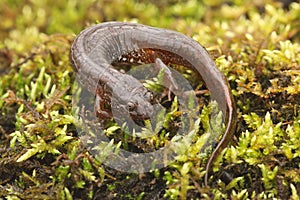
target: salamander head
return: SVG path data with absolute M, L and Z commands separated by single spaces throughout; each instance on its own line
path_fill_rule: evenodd
M 131 98 L 127 100 L 126 108 L 130 114 L 132 118 L 137 119 L 149 119 L 153 113 L 153 105 L 150 103 L 152 99 L 152 94 L 143 87 L 142 88 L 138 88 L 136 91 L 132 91 Z
M 120 80 L 116 86 L 114 87 L 111 107 L 115 115 L 118 114 L 114 117 L 124 116 L 129 113 L 130 117 L 134 119 L 149 119 L 152 115 L 154 111 L 153 105 L 151 103 L 153 97 L 152 93 L 147 90 L 139 81 L 132 77 L 128 79 L 127 75 L 125 81 Z

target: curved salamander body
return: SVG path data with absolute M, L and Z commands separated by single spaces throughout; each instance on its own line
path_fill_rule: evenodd
M 216 158 L 227 145 L 231 139 L 235 130 L 236 122 L 236 111 L 233 99 L 227 82 L 223 74 L 219 71 L 207 52 L 200 44 L 188 37 L 180 33 L 174 31 L 146 26 L 141 24 L 120 22 L 107 22 L 90 27 L 79 34 L 74 41 L 71 48 L 71 59 L 72 65 L 80 80 L 95 94 L 102 94 L 102 100 L 114 92 L 118 94 L 118 103 L 121 109 L 129 111 L 130 115 L 134 117 L 149 117 L 153 111 L 151 103 L 151 96 L 147 90 L 141 83 L 131 76 L 119 72 L 112 67 L 112 63 L 124 62 L 131 63 L 155 63 L 155 59 L 158 58 L 165 64 L 175 64 L 182 65 L 200 73 L 201 76 L 210 92 L 212 100 L 216 100 L 225 117 L 226 129 L 224 134 L 208 161 L 206 167 L 205 184 L 207 185 L 209 172 L 213 162 Z M 97 87 L 98 83 L 103 86 L 101 92 Z

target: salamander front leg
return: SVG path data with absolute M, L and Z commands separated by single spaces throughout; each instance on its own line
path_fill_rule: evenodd
M 106 101 L 102 99 L 99 95 L 96 95 L 94 105 L 94 110 L 96 114 L 96 117 L 100 120 L 105 120 L 103 121 L 111 119 L 113 116 L 110 110 L 106 108 L 105 109 Z
M 164 86 L 168 87 L 169 90 L 168 95 L 168 99 L 171 100 L 171 92 L 174 90 L 178 90 L 179 88 L 179 87 L 175 79 L 174 78 L 172 73 L 170 69 L 164 64 L 160 58 L 156 58 L 155 62 L 155 66 L 158 71 L 161 72 L 161 70 L 164 74 L 164 78 L 163 82 Z

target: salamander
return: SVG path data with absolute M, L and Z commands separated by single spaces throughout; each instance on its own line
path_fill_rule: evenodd
M 209 173 L 213 163 L 217 157 L 228 144 L 232 138 L 235 131 L 236 123 L 236 107 L 227 81 L 225 77 L 218 69 L 203 46 L 194 40 L 178 32 L 161 28 L 157 28 L 135 23 L 121 22 L 106 22 L 89 27 L 82 31 L 74 40 L 71 47 L 70 54 L 71 64 L 79 79 L 89 90 L 95 94 L 100 94 L 100 101 L 109 101 L 113 92 L 118 96 L 117 104 L 119 111 L 126 110 L 132 117 L 145 118 L 149 117 L 153 112 L 151 101 L 151 93 L 137 80 L 132 76 L 120 72 L 113 67 L 111 63 L 155 63 L 157 58 L 167 65 L 170 64 L 176 64 L 189 68 L 199 74 L 210 92 L 211 99 L 215 100 L 223 114 L 226 126 L 225 132 L 209 158 L 205 168 L 206 170 L 204 181 L 206 186 L 208 183 Z M 98 85 L 102 85 L 100 92 Z

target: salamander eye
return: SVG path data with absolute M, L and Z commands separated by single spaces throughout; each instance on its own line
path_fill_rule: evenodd
M 154 100 L 154 96 L 151 92 L 150 94 L 149 98 L 150 96 L 150 101 L 153 101 Z
M 148 99 L 148 101 L 152 102 L 154 99 L 154 94 L 153 96 L 152 92 L 147 91 L 144 97 L 147 99 Z
M 128 102 L 127 105 L 128 110 L 130 111 L 134 111 L 136 107 L 136 104 L 132 102 Z

